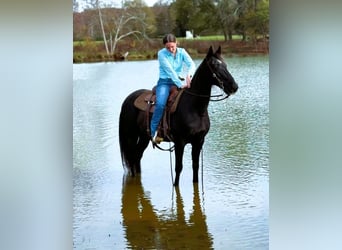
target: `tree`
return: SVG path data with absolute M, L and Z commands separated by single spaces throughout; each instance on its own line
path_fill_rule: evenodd
M 89 7 L 91 9 L 96 9 L 98 11 L 98 15 L 101 29 L 102 34 L 104 43 L 105 44 L 105 48 L 107 53 L 107 55 L 109 55 L 109 51 L 106 37 L 106 33 L 104 29 L 104 25 L 102 15 L 101 8 L 100 4 L 101 4 L 99 0 L 87 0 L 87 7 Z
M 122 8 L 113 8 L 108 5 L 103 4 L 100 0 L 87 0 L 87 6 L 88 10 L 97 10 L 97 19 L 107 55 L 114 55 L 118 42 L 130 36 L 134 36 L 138 39 L 138 36 L 147 37 L 149 32 L 153 32 L 154 25 L 153 24 L 154 18 L 153 14 L 142 0 L 132 0 L 122 1 Z
M 172 33 L 176 26 L 174 21 L 173 20 L 170 13 L 170 6 L 167 0 L 160 0 L 152 7 L 155 17 L 155 36 L 161 36 L 168 33 Z
M 233 30 L 234 32 L 234 26 L 238 18 L 239 5 L 237 1 L 233 0 L 220 0 L 216 1 L 217 16 L 218 18 L 216 24 L 222 31 L 225 39 L 225 41 L 232 40 Z
M 189 29 L 191 29 L 196 34 L 200 34 L 203 32 L 213 32 L 216 30 L 215 23 L 215 17 L 217 13 L 216 10 L 215 5 L 213 0 L 199 0 L 195 1 L 189 21 Z
M 108 48 L 107 40 L 106 37 L 106 33 L 104 29 L 104 26 L 102 16 L 101 9 L 99 4 L 99 0 L 96 0 L 96 6 L 98 10 L 99 17 L 101 28 L 102 33 L 105 46 L 105 48 L 108 56 L 110 54 Z
M 237 13 L 238 18 L 236 22 L 235 21 L 235 25 L 234 29 L 236 33 L 242 35 L 242 41 L 245 41 L 246 39 L 246 29 L 245 25 L 242 21 L 242 20 L 248 11 L 248 0 L 237 0 L 238 6 L 239 7 Z
M 73 0 L 73 10 L 74 14 L 76 12 L 78 12 L 79 6 L 79 4 L 77 0 Z
M 149 26 L 147 21 L 152 22 L 154 20 L 149 14 L 151 13 L 144 2 L 140 0 L 132 0 L 130 1 L 123 1 L 123 5 L 121 9 L 116 14 L 111 16 L 109 25 L 110 29 L 109 35 L 110 49 L 110 54 L 113 55 L 117 46 L 118 42 L 130 36 L 134 36 L 138 39 L 140 37 L 144 38 L 148 38 L 148 33 L 153 31 L 153 27 Z
M 175 35 L 178 36 L 184 37 L 186 33 L 186 30 L 190 30 L 191 28 L 189 24 L 190 19 L 194 9 L 194 2 L 196 1 L 182 0 L 177 0 L 171 4 L 171 15 L 174 20 L 175 20 L 176 26 L 175 31 Z
M 129 1 L 125 1 L 123 7 L 129 15 L 137 17 L 137 21 L 132 24 L 132 25 L 135 30 L 140 30 L 141 28 L 141 35 L 148 37 L 154 34 L 156 30 L 155 21 L 155 16 L 151 8 L 148 7 L 144 1 L 140 0 L 131 0 Z
M 248 4 L 248 8 L 246 12 L 241 16 L 240 21 L 246 32 L 252 39 L 252 40 L 256 41 L 258 35 L 261 35 L 265 37 L 269 32 L 269 0 L 250 0 Z

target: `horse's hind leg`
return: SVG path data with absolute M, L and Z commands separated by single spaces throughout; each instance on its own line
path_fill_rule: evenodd
M 141 172 L 140 161 L 139 152 L 138 147 L 139 135 L 131 132 L 131 133 L 126 136 L 124 142 L 125 140 L 125 144 L 124 157 L 128 171 L 131 176 L 135 176 L 136 174 Z
M 136 173 L 141 173 L 141 161 L 143 154 L 149 143 L 149 138 L 146 136 L 140 136 L 137 143 L 136 147 L 135 158 L 135 167 Z

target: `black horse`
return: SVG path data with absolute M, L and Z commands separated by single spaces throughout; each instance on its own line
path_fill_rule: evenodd
M 192 157 L 193 179 L 194 184 L 198 182 L 199 157 L 204 141 L 205 137 L 209 130 L 210 126 L 210 122 L 207 109 L 211 96 L 211 89 L 214 84 L 225 92 L 227 97 L 238 90 L 238 86 L 234 79 L 228 71 L 226 64 L 221 56 L 221 46 L 214 52 L 211 46 L 206 56 L 199 66 L 194 75 L 191 83 L 191 87 L 185 90 L 179 100 L 178 106 L 176 110 L 170 117 L 170 132 L 174 146 L 176 163 L 175 168 L 176 176 L 174 182 L 174 186 L 178 186 L 180 174 L 183 167 L 182 163 L 185 145 L 189 143 L 192 145 Z M 141 173 L 141 160 L 144 151 L 147 147 L 151 138 L 147 130 L 147 116 L 145 112 L 135 107 L 134 102 L 137 97 L 146 90 L 142 89 L 133 92 L 125 99 L 122 105 L 119 121 L 119 136 L 121 155 L 123 164 L 130 172 L 133 176 L 137 173 Z M 152 119 L 150 114 L 149 119 Z

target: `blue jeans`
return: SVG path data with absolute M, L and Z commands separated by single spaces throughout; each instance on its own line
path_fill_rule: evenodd
M 174 84 L 172 80 L 170 79 L 161 79 L 161 77 L 158 81 L 156 88 L 156 101 L 154 113 L 153 113 L 150 125 L 151 136 L 154 137 L 163 114 L 167 100 L 169 95 L 170 89 Z

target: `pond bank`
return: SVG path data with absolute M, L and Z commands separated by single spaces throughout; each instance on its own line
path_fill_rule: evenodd
M 73 62 L 76 63 L 97 62 L 116 61 L 127 60 L 131 61 L 138 60 L 147 60 L 156 59 L 158 51 L 162 46 L 159 40 L 139 41 L 132 40 L 119 43 L 116 49 L 117 53 L 113 55 L 107 55 L 104 44 L 103 42 L 87 41 L 74 42 L 73 51 Z M 179 47 L 185 48 L 193 58 L 203 58 L 206 54 L 210 46 L 217 48 L 221 45 L 222 53 L 225 57 L 240 56 L 264 55 L 269 53 L 269 39 L 260 39 L 256 41 L 245 41 L 235 40 L 231 41 L 199 40 L 193 39 L 191 40 L 179 39 Z

